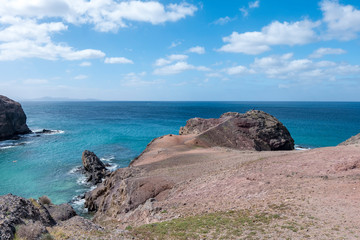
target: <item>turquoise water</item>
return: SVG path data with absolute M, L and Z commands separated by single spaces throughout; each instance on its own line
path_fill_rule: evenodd
M 33 130 L 45 129 L 60 130 L 57 134 L 44 135 L 37 137 L 33 135 L 25 136 L 21 140 L 0 142 L 0 195 L 10 193 L 26 197 L 36 198 L 43 195 L 47 195 L 56 203 L 69 202 L 75 196 L 85 192 L 91 187 L 82 183 L 82 175 L 71 171 L 81 164 L 81 153 L 86 149 L 93 151 L 102 159 L 111 163 L 114 168 L 127 166 L 132 159 L 142 152 L 146 146 L 153 138 L 170 133 L 176 134 L 181 126 L 185 125 L 187 119 L 195 117 L 219 117 L 222 113 L 230 111 L 243 112 L 252 109 L 263 110 L 275 116 L 284 123 L 292 135 L 297 145 L 304 147 L 316 147 L 333 146 L 360 132 L 360 103 L 286 102 L 23 102 L 22 104 L 28 118 L 28 125 Z

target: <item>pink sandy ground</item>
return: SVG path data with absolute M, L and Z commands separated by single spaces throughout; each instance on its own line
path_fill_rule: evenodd
M 143 223 L 148 223 L 170 219 L 182 216 L 189 216 L 211 212 L 248 209 L 259 211 L 275 211 L 273 206 L 286 206 L 281 214 L 285 216 L 286 222 L 293 222 L 298 229 L 297 233 L 288 230 L 286 238 L 277 231 L 270 233 L 271 239 L 301 239 L 305 237 L 313 239 L 360 239 L 360 145 L 355 145 L 321 148 L 304 151 L 261 152 L 251 151 L 242 151 L 220 148 L 212 148 L 208 149 L 195 147 L 191 144 L 191 136 L 180 136 L 168 135 L 154 141 L 145 152 L 133 165 L 155 166 L 146 175 L 166 176 L 176 183 L 175 187 L 169 191 L 165 198 L 155 204 L 168 212 L 158 217 L 148 216 Z

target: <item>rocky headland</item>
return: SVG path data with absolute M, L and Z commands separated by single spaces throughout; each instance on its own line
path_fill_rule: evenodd
M 57 239 L 358 239 L 360 235 L 359 207 L 360 195 L 358 190 L 360 182 L 360 145 L 357 137 L 353 138 L 336 147 L 321 148 L 304 151 L 294 151 L 294 142 L 288 130 L 274 117 L 263 112 L 253 110 L 244 114 L 234 113 L 223 114 L 219 119 L 190 119 L 184 127 L 180 128 L 179 135 L 166 135 L 155 139 L 149 143 L 144 152 L 132 161 L 129 167 L 120 169 L 110 173 L 104 170 L 104 166 L 94 153 L 87 151 L 83 152 L 83 165 L 87 172 L 88 180 L 98 185 L 95 189 L 85 195 L 85 205 L 94 215 L 91 222 L 76 215 L 68 219 L 60 214 L 54 214 L 50 207 L 43 209 L 41 204 L 33 222 L 39 222 L 51 237 Z M 16 226 L 29 222 L 19 215 L 0 207 L 0 224 L 11 223 L 8 232 L 14 230 Z M 63 212 L 71 212 L 67 206 L 63 206 Z M 6 206 L 6 201 L 0 202 L 0 206 Z M 20 220 L 6 220 L 7 218 Z
M 15 139 L 18 135 L 31 133 L 31 132 L 26 123 L 26 116 L 21 106 L 21 104 L 4 96 L 0 95 L 0 140 Z

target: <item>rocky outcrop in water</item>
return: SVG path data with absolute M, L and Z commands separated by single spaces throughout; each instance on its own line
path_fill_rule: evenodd
M 360 144 L 360 133 L 354 136 L 339 144 L 339 146 L 343 146 L 356 144 Z
M 96 155 L 96 154 L 90 151 L 86 150 L 85 150 L 82 155 L 82 161 L 85 172 L 87 176 L 87 182 L 91 182 L 95 185 L 102 182 L 102 180 L 105 176 L 109 174 L 109 173 L 104 164 Z
M 196 136 L 193 141 L 194 145 L 209 147 L 225 147 L 243 150 L 271 151 L 278 150 L 294 150 L 294 141 L 286 127 L 273 116 L 262 111 L 253 110 L 242 114 L 229 112 L 224 114 L 218 119 L 209 119 L 195 118 L 188 120 L 186 126 L 180 128 L 179 134 L 184 135 L 195 134 Z
M 21 134 L 26 134 L 31 132 L 26 123 L 26 116 L 21 106 L 18 102 L 12 100 L 4 96 L 0 95 L 0 141 L 14 138 Z

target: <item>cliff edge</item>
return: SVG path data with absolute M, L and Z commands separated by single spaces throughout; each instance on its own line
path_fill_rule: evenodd
M 21 134 L 26 134 L 31 132 L 26 123 L 26 116 L 21 106 L 21 104 L 4 96 L 0 95 L 0 141 L 14 138 Z

